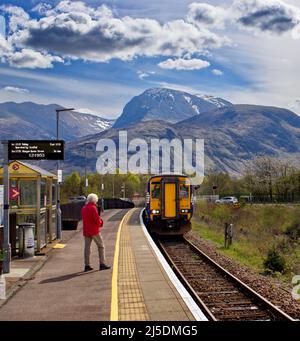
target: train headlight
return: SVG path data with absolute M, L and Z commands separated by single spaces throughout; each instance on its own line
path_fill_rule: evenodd
M 188 213 L 188 209 L 181 209 L 181 213 Z
M 152 214 L 159 214 L 161 212 L 158 210 L 152 210 Z

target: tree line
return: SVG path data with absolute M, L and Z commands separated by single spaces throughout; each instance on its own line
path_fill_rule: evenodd
M 205 178 L 203 183 L 198 192 L 201 195 L 210 195 L 214 193 L 223 196 L 233 195 L 238 197 L 245 196 L 252 197 L 252 201 L 277 202 L 291 202 L 300 200 L 300 169 L 296 167 L 292 161 L 288 160 L 282 160 L 268 156 L 257 156 L 248 162 L 241 177 L 232 177 L 225 173 L 219 172 L 210 172 Z M 215 192 L 212 188 L 216 187 Z
M 268 156 L 258 156 L 247 162 L 243 174 L 239 177 L 234 177 L 222 172 L 209 171 L 200 187 L 197 191 L 197 195 L 209 195 L 216 194 L 220 196 L 233 196 L 240 197 L 244 196 L 250 198 L 255 202 L 287 202 L 300 201 L 300 169 L 295 166 L 291 160 L 282 160 Z M 61 188 L 63 201 L 72 196 L 83 195 L 93 192 L 104 198 L 118 198 L 122 197 L 131 198 L 136 193 L 142 196 L 145 196 L 147 181 L 150 175 L 121 174 L 107 174 L 103 175 L 95 173 L 88 174 L 88 186 L 86 191 L 85 178 L 77 172 L 73 172 L 65 178 Z
M 71 174 L 65 177 L 61 187 L 61 198 L 62 202 L 66 202 L 70 197 L 82 195 L 86 195 L 90 193 L 94 193 L 103 198 L 131 198 L 136 194 L 143 196 L 145 196 L 146 184 L 149 176 L 130 174 L 107 174 L 103 175 L 96 173 L 90 173 L 87 177 L 88 181 L 88 185 L 86 188 L 86 181 L 84 176 L 82 176 L 77 172 L 72 172 Z

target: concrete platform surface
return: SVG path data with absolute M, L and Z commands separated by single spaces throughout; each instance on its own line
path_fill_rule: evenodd
M 26 284 L 0 308 L 0 320 L 5 321 L 11 320 L 40 321 L 106 321 L 110 320 L 129 321 L 165 321 L 170 320 L 185 321 L 196 320 L 193 315 L 169 278 L 148 239 L 140 223 L 140 208 L 128 210 L 108 210 L 103 213 L 104 226 L 101 231 L 105 243 L 107 260 L 108 264 L 114 265 L 112 269 L 98 272 L 98 254 L 95 244 L 92 242 L 91 265 L 95 269 L 88 273 L 83 272 L 83 249 L 84 243 L 81 229 L 75 232 L 69 239 L 61 242 L 67 245 L 63 248 L 53 249 L 48 254 L 47 259 L 42 268 L 26 280 Z M 25 261 L 14 268 L 11 276 L 23 276 L 30 264 Z
M 140 224 L 140 213 L 141 209 L 133 209 L 125 217 L 121 232 L 119 266 L 118 291 L 119 308 L 118 313 L 118 320 L 128 320 L 181 321 L 195 320 L 189 309 L 168 277 L 156 256 L 147 239 Z
M 80 320 L 84 321 L 93 320 L 109 320 L 110 316 L 111 292 L 111 278 L 112 270 L 101 271 L 97 271 L 98 265 L 98 254 L 94 243 L 92 244 L 91 263 L 95 270 L 87 273 L 82 272 L 83 268 L 83 241 L 82 232 L 78 231 L 67 243 L 65 248 L 52 250 L 47 261 L 41 270 L 36 273 L 21 290 L 16 293 L 0 310 L 0 320 L 23 320 L 27 321 L 38 320 Z M 120 220 L 127 210 L 110 210 L 103 213 L 104 226 L 102 232 L 106 248 L 107 262 L 112 265 L 113 260 L 116 235 L 119 226 Z

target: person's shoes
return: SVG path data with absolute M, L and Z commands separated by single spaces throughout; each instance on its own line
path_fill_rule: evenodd
M 84 271 L 85 272 L 91 271 L 94 269 L 88 265 L 89 266 L 85 266 Z
M 110 269 L 112 267 L 108 265 L 107 265 L 103 263 L 104 264 L 100 264 L 99 271 L 104 270 Z

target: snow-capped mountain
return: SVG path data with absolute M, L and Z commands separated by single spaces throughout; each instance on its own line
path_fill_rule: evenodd
M 221 98 L 212 96 L 210 95 L 196 94 L 195 96 L 213 104 L 218 108 L 221 108 L 230 106 L 233 104 L 228 101 Z
M 155 120 L 136 123 L 126 128 L 128 135 L 128 141 L 138 138 L 142 138 L 150 144 L 152 139 L 166 139 L 170 140 L 177 138 L 181 140 L 186 139 L 204 139 L 205 147 L 205 171 L 214 170 L 220 172 L 225 172 L 237 176 L 241 175 L 245 170 L 245 165 L 256 155 L 267 155 L 284 160 L 286 159 L 295 162 L 295 165 L 299 165 L 300 155 L 300 117 L 287 109 L 267 106 L 249 105 L 243 105 L 233 105 L 208 111 L 199 115 L 195 115 L 191 118 L 173 124 L 162 120 Z M 114 140 L 117 146 L 119 135 L 119 130 L 114 128 L 67 144 L 66 159 L 64 163 L 65 170 L 69 172 L 75 169 L 80 170 L 84 165 L 84 146 L 86 142 L 94 144 L 94 153 L 89 153 L 88 160 L 88 167 L 90 171 L 95 171 L 96 159 L 95 147 L 99 139 L 108 138 Z
M 43 105 L 30 102 L 18 103 L 12 102 L 0 103 L 0 139 L 51 139 L 56 138 L 56 114 L 55 109 L 62 107 L 55 104 Z M 97 133 L 110 128 L 115 121 L 89 114 L 77 111 L 75 112 L 65 112 L 61 113 L 59 122 L 60 126 L 60 138 L 67 140 L 73 140 L 88 135 Z
M 109 129 L 113 124 L 115 120 L 111 120 L 101 117 L 101 115 L 92 110 L 84 108 L 85 109 L 78 109 L 74 112 L 76 116 L 76 118 L 81 118 L 85 121 L 83 124 L 87 129 L 89 128 L 92 130 L 97 130 L 97 132 L 100 132 Z
M 210 96 L 193 95 L 186 92 L 164 88 L 152 88 L 154 89 L 149 89 L 140 95 L 135 97 L 125 106 L 122 114 L 116 121 L 113 128 L 123 128 L 136 123 L 153 120 L 163 120 L 171 123 L 175 123 L 202 113 L 208 111 L 213 110 L 217 108 L 232 105 L 231 103 L 223 99 Z

